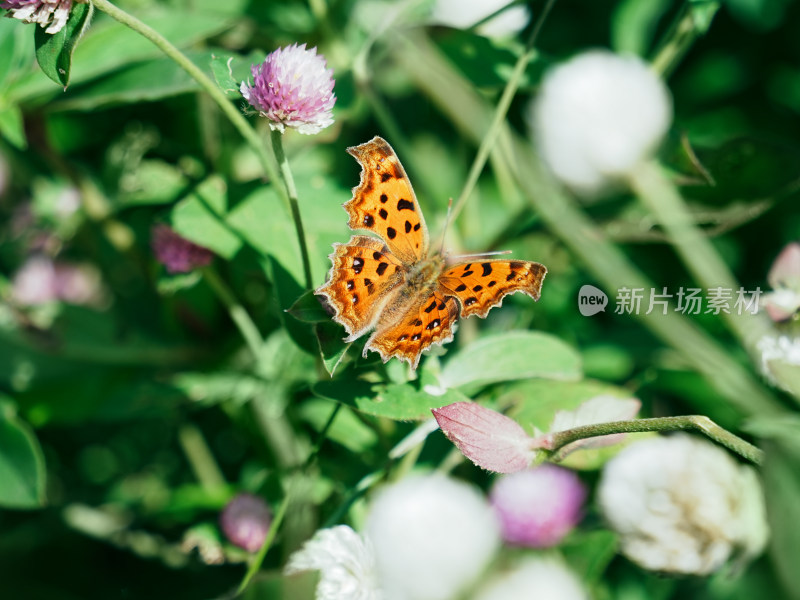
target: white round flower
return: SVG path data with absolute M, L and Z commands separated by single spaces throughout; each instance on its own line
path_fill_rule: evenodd
M 705 575 L 718 569 L 738 551 L 744 560 L 758 555 L 766 544 L 768 533 L 762 491 L 754 470 L 738 463 L 723 449 L 707 441 L 683 433 L 667 437 L 654 437 L 631 444 L 606 465 L 599 488 L 599 501 L 606 518 L 620 535 L 623 553 L 644 568 L 664 572 Z
M 320 578 L 315 595 L 316 600 L 381 600 L 383 596 L 380 591 L 375 570 L 374 552 L 368 540 L 364 539 L 348 526 L 342 525 L 327 529 L 319 530 L 303 547 L 292 555 L 285 569 L 287 575 L 313 570 L 320 570 Z
M 383 590 L 389 599 L 416 600 L 443 600 L 455 597 L 477 578 L 491 559 L 500 544 L 499 527 L 491 508 L 482 494 L 473 486 L 440 475 L 410 476 L 384 489 L 373 501 L 366 523 L 366 535 L 375 548 L 378 571 Z
M 671 97 L 666 87 L 653 71 L 640 58 L 619 56 L 607 51 L 595 50 L 584 53 L 553 69 L 546 74 L 537 99 L 532 106 L 531 122 L 535 139 L 542 157 L 556 176 L 577 193 L 593 195 L 622 178 L 656 150 L 669 127 L 672 117 Z
M 587 600 L 588 595 L 579 579 L 560 562 L 550 559 L 542 559 L 530 558 L 521 563 L 512 570 L 496 577 L 480 590 L 474 600 L 505 600 L 523 598 L 547 600 L 551 599 L 566 600 Z
M 435 0 L 430 19 L 432 23 L 444 25 L 459 29 L 467 29 L 496 12 L 508 4 L 508 0 L 473 0 L 466 2 L 462 0 Z M 483 35 L 492 37 L 512 35 L 518 33 L 529 23 L 531 16 L 529 7 L 524 5 L 514 5 L 479 26 L 477 31 Z

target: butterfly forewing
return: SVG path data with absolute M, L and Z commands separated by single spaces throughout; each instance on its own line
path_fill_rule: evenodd
M 457 296 L 462 306 L 461 316 L 466 317 L 474 315 L 485 317 L 491 308 L 500 304 L 506 295 L 517 292 L 524 292 L 538 301 L 541 288 L 547 269 L 539 263 L 522 261 L 494 260 L 464 263 L 449 267 L 439 276 L 439 283 L 445 294 Z
M 354 156 L 362 167 L 359 185 L 353 189 L 353 198 L 344 205 L 349 215 L 349 225 L 351 229 L 361 229 L 370 231 L 381 237 L 394 255 L 404 263 L 413 264 L 428 255 L 428 234 L 425 222 L 411 184 L 395 152 L 385 140 L 377 136 L 368 142 L 348 149 L 349 153 Z
M 348 333 L 356 338 L 374 326 L 391 291 L 402 284 L 404 277 L 401 263 L 389 253 L 385 245 L 377 239 L 367 236 L 353 236 L 347 244 L 334 244 L 334 251 L 330 256 L 332 264 L 328 282 L 315 292 L 319 295 L 324 295 L 328 300 L 328 304 L 335 310 L 334 319 L 345 327 Z

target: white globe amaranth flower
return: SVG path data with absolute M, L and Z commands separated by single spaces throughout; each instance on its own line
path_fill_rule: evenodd
M 754 470 L 738 463 L 724 450 L 710 442 L 684 434 L 677 434 L 667 437 L 655 437 L 630 444 L 605 466 L 598 492 L 599 503 L 607 520 L 620 535 L 622 552 L 631 560 L 649 570 L 681 574 L 707 575 L 717 570 L 731 558 L 747 560 L 758 555 L 766 545 L 768 533 L 762 489 Z
M 252 65 L 253 84 L 247 81 L 241 83 L 240 91 L 249 104 L 268 120 L 271 129 L 283 132 L 288 126 L 303 134 L 315 134 L 334 123 L 332 112 L 335 101 L 333 71 L 329 69 L 323 56 L 317 54 L 316 48 L 307 50 L 305 45 L 294 44 L 277 50 L 268 55 L 263 63 Z
M 552 559 L 528 558 L 508 572 L 496 576 L 481 588 L 473 600 L 505 600 L 526 598 L 532 600 L 536 599 L 547 600 L 553 599 L 562 600 L 588 600 L 589 596 L 581 581 L 562 562 Z
M 473 583 L 493 557 L 500 544 L 499 527 L 491 508 L 482 493 L 471 485 L 440 475 L 414 475 L 388 486 L 377 495 L 370 508 L 366 523 L 365 533 L 375 548 L 379 578 L 387 598 L 393 600 L 448 600 L 455 597 Z
M 460 0 L 436 0 L 431 11 L 430 21 L 434 24 L 444 25 L 458 29 L 466 29 L 471 27 L 509 4 L 508 0 L 474 0 L 467 2 Z M 491 37 L 496 37 L 514 35 L 526 27 L 530 20 L 531 15 L 529 7 L 525 5 L 514 5 L 492 18 L 478 26 L 477 30 L 480 34 Z
M 579 55 L 545 74 L 537 100 L 532 104 L 530 120 L 536 145 L 544 161 L 558 178 L 577 193 L 589 196 L 595 195 L 622 179 L 656 151 L 672 121 L 672 105 L 670 93 L 664 84 L 645 62 L 634 56 L 623 57 L 605 50 L 594 50 Z
M 316 589 L 316 600 L 382 600 L 383 596 L 380 590 L 376 573 L 374 551 L 369 541 L 365 539 L 348 526 L 342 525 L 331 528 L 319 530 L 301 549 L 292 554 L 284 571 L 288 575 L 315 570 L 320 571 L 320 579 Z

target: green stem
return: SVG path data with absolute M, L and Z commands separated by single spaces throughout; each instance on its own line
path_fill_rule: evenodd
M 495 109 L 491 124 L 483 137 L 462 191 L 452 209 L 451 219 L 455 220 L 460 213 L 469 197 L 472 193 L 496 140 L 509 108 L 522 80 L 523 75 L 529 63 L 535 56 L 534 44 L 545 21 L 556 0 L 548 0 L 539 17 L 527 41 L 525 50 L 516 63 L 514 69 Z
M 661 48 L 653 59 L 651 65 L 653 69 L 665 79 L 679 63 L 683 56 L 691 47 L 698 37 L 707 31 L 710 22 L 720 6 L 719 2 L 686 3 L 683 14 L 679 17 L 666 37 L 667 41 Z
M 754 464 L 759 465 L 763 462 L 763 452 L 758 448 L 719 426 L 707 417 L 698 415 L 650 418 L 611 422 L 582 426 L 548 435 L 550 442 L 545 449 L 555 452 L 576 441 L 588 438 L 621 433 L 652 432 L 663 432 L 687 430 L 695 430 L 704 434 L 712 440 L 734 452 Z
M 209 448 L 201 432 L 194 424 L 184 424 L 178 431 L 179 442 L 194 474 L 204 490 L 214 492 L 224 488 L 226 481 Z
M 740 288 L 735 277 L 714 247 L 711 241 L 694 224 L 693 218 L 675 186 L 667 179 L 658 163 L 648 162 L 639 165 L 629 176 L 630 186 L 662 225 L 671 243 L 696 281 L 708 289 L 721 288 L 735 292 Z M 747 309 L 720 313 L 751 355 L 755 354 L 757 341 L 771 328 L 764 314 L 751 314 Z
M 260 549 L 248 567 L 248 569 L 237 590 L 237 597 L 246 589 L 254 575 L 259 571 L 266 555 L 272 544 L 283 521 L 292 498 L 291 490 L 288 490 L 284 498 L 275 514 L 266 537 Z
M 239 330 L 255 360 L 258 364 L 263 343 L 260 332 L 245 309 L 236 298 L 231 290 L 212 267 L 203 267 L 202 271 L 204 278 L 226 308 L 231 319 Z
M 272 147 L 284 182 L 297 235 L 300 248 L 305 280 L 306 289 L 312 289 L 313 281 L 311 273 L 309 256 L 304 228 L 299 208 L 298 196 L 296 187 L 289 163 L 284 151 L 282 141 L 282 133 L 277 130 L 271 130 Z
M 255 152 L 269 179 L 274 182 L 279 180 L 278 173 L 271 161 L 267 150 L 264 145 L 263 141 L 241 113 L 219 87 L 199 68 L 164 37 L 147 25 L 128 13 L 122 10 L 107 0 L 89 0 L 94 6 L 122 24 L 135 31 L 150 41 L 188 73 L 215 102 L 220 108 L 222 112 L 239 132 Z M 277 186 L 279 190 L 279 195 L 287 202 L 286 190 Z

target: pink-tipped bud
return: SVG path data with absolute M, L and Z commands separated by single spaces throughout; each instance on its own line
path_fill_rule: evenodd
M 531 439 L 520 425 L 510 418 L 472 402 L 459 402 L 431 410 L 442 431 L 458 448 L 466 457 L 478 466 L 488 470 L 500 473 L 512 473 L 526 468 L 532 461 Z

